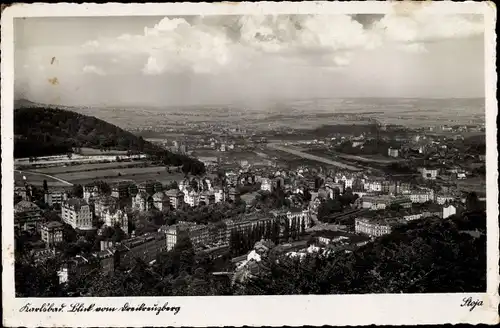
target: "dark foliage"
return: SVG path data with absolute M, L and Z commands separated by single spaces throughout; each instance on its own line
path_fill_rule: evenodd
M 436 218 L 413 222 L 351 253 L 336 253 L 330 256 L 310 255 L 302 260 L 284 257 L 278 262 L 271 260 L 264 266 L 269 268 L 262 274 L 253 278 L 240 287 L 239 294 L 277 295 L 282 294 L 323 294 L 368 293 L 443 293 L 484 292 L 486 287 L 486 218 L 485 213 L 475 213 L 447 220 Z
M 93 117 L 66 110 L 38 107 L 21 108 L 15 109 L 14 118 L 14 132 L 15 136 L 14 157 L 35 157 L 66 154 L 70 155 L 74 148 L 86 147 L 104 150 L 125 150 L 131 153 L 144 153 L 149 155 L 154 159 L 166 165 L 181 166 L 184 172 L 196 175 L 205 172 L 204 164 L 185 155 L 175 154 L 158 147 L 140 137 L 124 130 L 114 125 Z

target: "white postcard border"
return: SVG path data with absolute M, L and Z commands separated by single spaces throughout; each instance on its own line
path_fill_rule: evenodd
M 250 326 L 351 325 L 389 324 L 396 325 L 416 324 L 498 323 L 498 286 L 500 281 L 498 274 L 498 176 L 496 138 L 496 118 L 497 112 L 496 89 L 496 37 L 494 29 L 496 18 L 495 6 L 486 2 L 434 2 L 417 4 L 408 2 L 399 3 L 383 2 L 312 2 L 290 3 L 263 2 L 259 3 L 226 3 L 116 4 L 19 4 L 6 9 L 2 15 L 1 101 L 2 105 L 1 125 L 2 139 L 2 228 L 3 304 L 4 326 L 71 326 L 90 327 L 103 325 L 112 327 L 125 326 L 131 327 L 154 326 Z M 345 13 L 380 13 L 413 11 L 421 7 L 440 13 L 473 13 L 485 15 L 486 136 L 487 140 L 487 255 L 487 292 L 478 294 L 415 294 L 339 295 L 251 296 L 124 298 L 21 299 L 14 297 L 13 221 L 13 189 L 7 186 L 13 186 L 13 83 L 14 79 L 13 62 L 13 21 L 13 17 L 112 16 L 135 16 L 148 15 L 155 16 L 201 14 L 267 14 L 320 13 L 324 14 Z M 100 306 L 121 306 L 127 302 L 137 305 L 143 302 L 148 305 L 169 303 L 169 306 L 181 306 L 179 313 L 123 312 L 107 313 L 91 312 L 69 313 L 25 313 L 18 310 L 28 302 L 38 306 L 43 303 L 68 304 L 80 302 Z M 463 300 L 470 297 L 482 301 L 484 305 L 471 311 L 466 307 L 461 307 Z

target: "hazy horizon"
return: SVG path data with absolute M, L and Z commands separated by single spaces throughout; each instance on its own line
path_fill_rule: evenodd
M 150 16 L 56 18 L 28 18 L 15 20 L 15 98 L 41 103 L 65 106 L 121 107 L 152 107 L 230 105 L 242 105 L 308 99 L 352 99 L 375 98 L 424 99 L 461 99 L 484 98 L 484 23 L 481 15 L 450 14 L 437 15 L 424 9 L 405 16 L 392 14 L 331 15 L 223 16 L 154 17 Z

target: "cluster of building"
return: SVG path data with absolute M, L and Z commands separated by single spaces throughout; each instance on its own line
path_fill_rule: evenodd
M 226 219 L 220 222 L 206 225 L 189 222 L 178 222 L 174 225 L 167 228 L 166 232 L 167 238 L 167 249 L 172 249 L 177 242 L 179 234 L 184 233 L 188 236 L 196 249 L 208 249 L 229 246 L 231 233 L 233 231 L 237 231 L 245 233 L 250 231 L 260 225 L 264 226 L 279 221 L 281 225 L 288 224 L 290 228 L 293 222 L 308 229 L 311 225 L 311 217 L 308 210 L 294 209 L 295 210 L 282 211 L 276 210 L 267 215 L 260 217 L 252 215 L 248 216 L 231 219 Z M 280 229 L 280 234 L 284 231 Z
M 450 204 L 443 207 L 427 208 L 423 208 L 419 210 L 412 210 L 410 209 L 396 212 L 390 211 L 384 211 L 377 213 L 373 213 L 373 215 L 365 215 L 355 219 L 355 232 L 373 237 L 379 237 L 390 233 L 399 226 L 404 225 L 412 221 L 429 217 L 439 217 L 445 219 L 457 213 L 458 206 Z
M 69 260 L 62 266 L 58 272 L 60 283 L 65 283 L 80 274 L 98 270 L 104 274 L 109 274 L 120 268 L 128 269 L 134 266 L 136 259 L 140 259 L 146 263 L 150 263 L 154 262 L 159 254 L 167 249 L 166 236 L 162 230 L 157 232 L 145 234 L 116 243 L 109 241 L 101 241 L 101 250 L 93 253 L 87 257 L 79 255 Z

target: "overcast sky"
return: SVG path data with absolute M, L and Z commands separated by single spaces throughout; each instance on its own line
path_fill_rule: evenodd
M 424 10 L 413 12 L 411 16 L 381 15 L 324 15 L 145 17 L 27 18 L 15 20 L 15 55 L 16 97 L 38 102 L 71 105 L 147 105 L 158 106 L 186 104 L 249 102 L 261 99 L 273 99 L 327 97 L 337 98 L 348 97 L 484 97 L 484 23 L 481 15 L 435 15 Z

